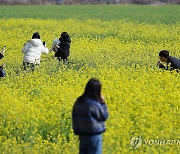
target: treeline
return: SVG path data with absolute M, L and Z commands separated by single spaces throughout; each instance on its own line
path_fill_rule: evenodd
M 180 0 L 0 0 L 0 4 L 134 4 L 149 5 L 154 4 L 158 5 L 165 4 L 180 4 Z

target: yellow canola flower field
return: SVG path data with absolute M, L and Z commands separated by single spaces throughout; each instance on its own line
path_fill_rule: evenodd
M 176 57 L 180 57 L 180 37 L 179 33 L 180 29 L 180 23 L 166 25 L 129 22 L 123 20 L 115 21 L 105 21 L 95 20 L 79 21 L 71 19 L 65 20 L 16 19 L 0 19 L 0 47 L 7 46 L 7 51 L 5 56 L 0 62 L 6 66 L 7 77 L 0 80 L 0 153 L 38 153 L 60 153 L 64 154 L 73 153 L 78 153 L 78 137 L 73 134 L 71 118 L 72 107 L 76 98 L 82 94 L 86 83 L 92 77 L 98 78 L 102 83 L 103 87 L 103 91 L 109 112 L 109 118 L 106 123 L 107 130 L 103 135 L 103 153 L 107 154 L 128 153 L 180 153 L 180 145 L 179 141 L 180 137 L 180 110 L 180 74 L 175 71 L 174 72 L 159 70 L 156 65 L 159 51 L 165 49 L 170 51 L 170 54 Z M 47 43 L 47 47 L 51 48 L 51 44 L 54 39 L 59 37 L 61 32 L 66 31 L 70 34 L 72 40 L 71 47 L 71 53 L 68 64 L 63 64 L 52 58 L 53 52 L 46 55 L 42 55 L 41 64 L 33 73 L 28 71 L 24 72 L 22 68 L 23 55 L 21 51 L 25 42 L 31 38 L 32 34 L 37 31 L 41 34 L 41 39 Z M 141 137 L 143 143 L 137 148 L 132 145 L 132 137 Z M 156 142 L 160 140 L 164 142 Z

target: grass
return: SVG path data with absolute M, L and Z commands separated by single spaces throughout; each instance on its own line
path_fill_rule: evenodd
M 68 6 L 62 5 L 42 5 L 44 6 L 37 5 L 31 6 L 27 5 L 23 6 L 23 10 L 21 5 L 9 6 L 7 6 L 3 5 L 5 6 L 0 6 L 0 18 L 25 18 L 48 19 L 75 19 L 79 20 L 98 19 L 104 21 L 119 20 L 123 19 L 129 21 L 133 21 L 142 23 L 143 22 L 149 23 L 152 24 L 160 24 L 158 23 L 167 24 L 171 24 L 176 23 L 180 21 L 180 6 L 176 5 L 156 6 L 131 5 L 80 5 L 72 5 Z

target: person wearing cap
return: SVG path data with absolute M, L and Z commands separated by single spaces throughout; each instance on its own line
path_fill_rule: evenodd
M 48 54 L 49 52 L 47 47 L 46 46 L 45 42 L 44 41 L 44 45 L 40 38 L 40 36 L 38 32 L 36 32 L 32 35 L 32 39 L 29 40 L 24 46 L 22 50 L 23 54 L 24 52 L 24 57 L 23 62 L 24 70 L 26 70 L 28 66 L 33 72 L 34 70 L 35 65 L 39 65 L 40 64 L 41 54 L 43 53 Z
M 168 70 L 168 69 L 172 70 L 176 69 L 180 70 L 180 59 L 174 57 L 169 55 L 169 51 L 165 50 L 163 50 L 159 52 L 159 56 L 158 67 L 160 68 L 164 68 L 162 69 Z M 167 64 L 166 66 L 165 66 L 161 63 L 163 62 Z M 168 66 L 170 63 L 170 68 Z

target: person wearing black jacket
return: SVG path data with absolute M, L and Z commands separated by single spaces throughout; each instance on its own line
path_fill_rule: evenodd
M 169 68 L 168 67 L 169 62 L 170 64 L 170 70 L 179 69 L 180 71 L 180 59 L 176 58 L 172 56 L 169 56 L 169 51 L 165 50 L 163 50 L 159 52 L 159 56 L 158 67 L 160 68 L 164 68 L 162 69 L 168 70 Z M 168 66 L 164 66 L 161 62 L 165 62 L 167 65 Z
M 0 77 L 5 77 L 6 75 L 6 73 L 4 69 L 4 65 L 1 65 L 0 68 Z M 0 58 L 1 60 L 4 56 L 6 46 L 5 45 L 3 49 L 0 53 Z
M 59 61 L 63 60 L 63 62 L 67 61 L 68 56 L 69 58 L 70 52 L 70 46 L 71 40 L 69 34 L 66 32 L 62 32 L 61 35 L 60 39 L 59 37 L 60 44 L 58 45 L 56 45 L 55 56 L 56 57 L 57 57 Z
M 2 53 L 0 53 L 0 59 L 2 59 L 4 57 Z

